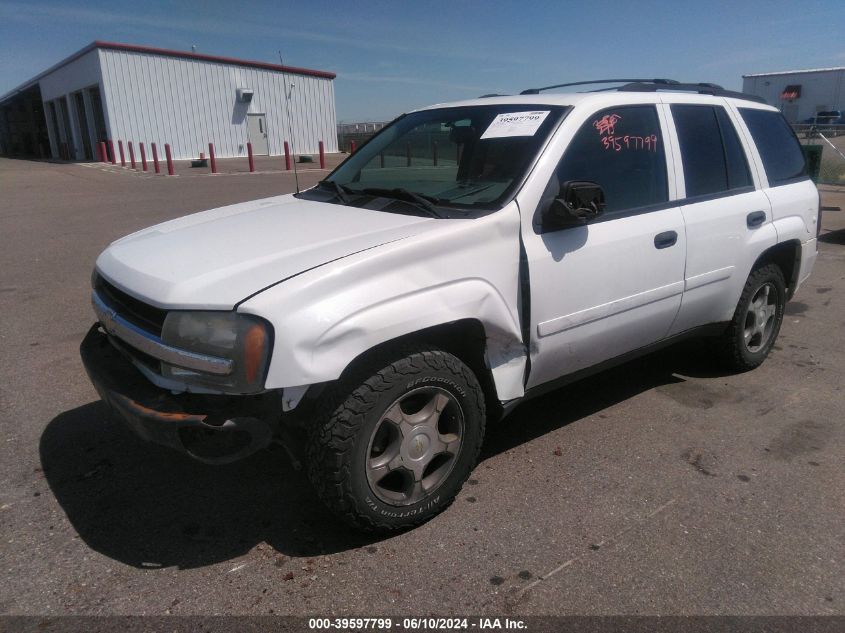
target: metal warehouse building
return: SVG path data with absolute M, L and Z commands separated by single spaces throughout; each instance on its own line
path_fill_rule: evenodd
M 170 145 L 174 159 L 195 158 L 213 142 L 218 157 L 245 156 L 250 141 L 254 154 L 282 155 L 286 140 L 294 153 L 316 153 L 321 140 L 329 153 L 337 151 L 336 120 L 333 80 L 335 73 L 210 55 L 107 42 L 96 41 L 0 98 L 0 155 L 50 157 L 84 161 L 98 158 L 97 148 L 103 140 L 110 152 L 124 143 Z
M 765 99 L 767 103 L 779 108 L 789 122 L 796 123 L 804 121 L 823 111 L 845 110 L 845 67 L 764 73 L 743 75 L 743 92 L 759 96 Z

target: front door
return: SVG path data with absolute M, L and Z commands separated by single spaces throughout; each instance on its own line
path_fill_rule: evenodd
M 269 155 L 268 139 L 265 114 L 247 114 L 248 135 L 249 141 L 252 146 L 253 154 L 258 155 Z
M 664 339 L 680 307 L 683 290 L 686 241 L 682 214 L 678 204 L 670 201 L 663 127 L 655 104 L 613 107 L 592 114 L 577 129 L 550 181 L 538 209 L 538 214 L 566 181 L 593 181 L 604 189 L 607 206 L 604 214 L 586 225 L 547 231 L 535 216 L 534 223 L 523 222 L 523 236 L 530 277 L 531 368 L 526 386 L 531 388 Z

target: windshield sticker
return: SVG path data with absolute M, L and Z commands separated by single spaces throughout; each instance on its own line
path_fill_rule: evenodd
M 533 136 L 551 111 L 529 111 L 527 112 L 516 112 L 500 114 L 494 119 L 480 138 L 482 139 L 524 136 Z

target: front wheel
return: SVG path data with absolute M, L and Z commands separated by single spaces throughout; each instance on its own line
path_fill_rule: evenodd
M 311 430 L 308 449 L 308 470 L 310 479 L 327 506 L 356 527 L 371 531 L 395 531 L 422 523 L 443 510 L 453 501 L 476 462 L 483 438 L 485 423 L 484 395 L 478 381 L 468 367 L 453 355 L 434 349 L 421 349 L 371 359 L 333 386 Z
M 722 355 L 725 362 L 730 368 L 741 371 L 752 369 L 760 365 L 768 355 L 778 335 L 782 323 L 786 300 L 785 281 L 780 267 L 774 264 L 767 264 L 756 269 L 749 275 L 732 320 L 721 341 Z

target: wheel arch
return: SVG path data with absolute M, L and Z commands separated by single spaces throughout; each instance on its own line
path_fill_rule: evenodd
M 380 343 L 360 353 L 349 362 L 343 372 L 341 377 L 353 372 L 374 355 L 389 355 L 393 352 L 400 353 L 404 349 L 424 347 L 436 348 L 453 355 L 464 363 L 475 375 L 484 391 L 488 420 L 493 420 L 502 416 L 503 410 L 494 373 L 490 366 L 488 333 L 481 320 L 474 318 L 463 318 L 450 322 L 436 325 L 405 333 Z
M 787 300 L 791 299 L 794 294 L 797 285 L 800 268 L 802 244 L 796 239 L 790 239 L 776 244 L 763 251 L 752 266 L 751 272 L 769 263 L 777 265 L 781 270 L 787 285 Z

